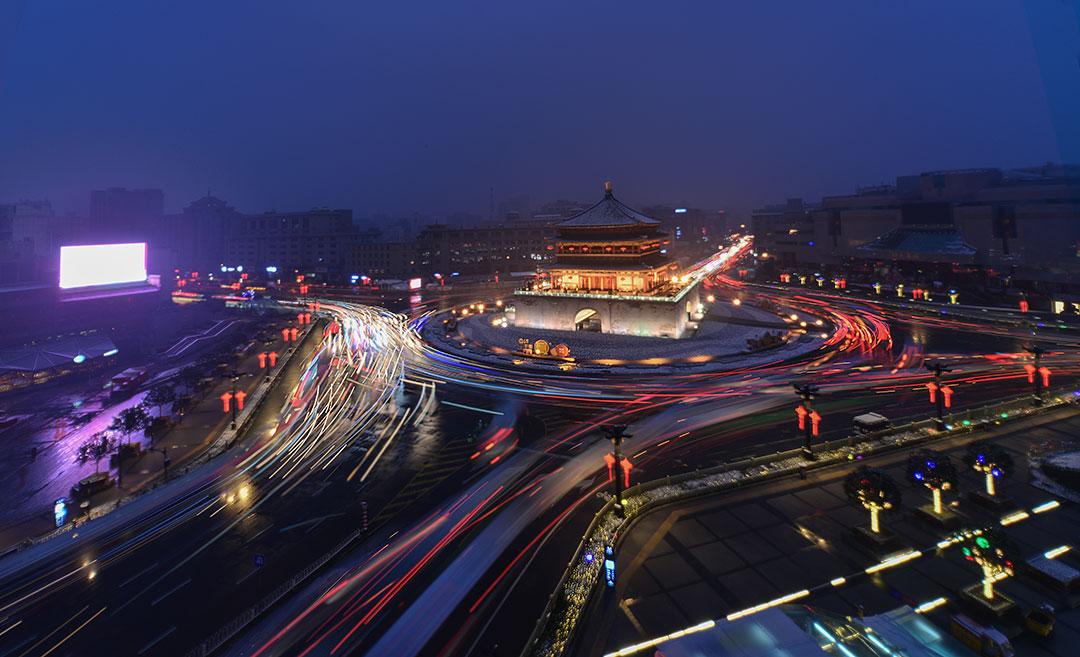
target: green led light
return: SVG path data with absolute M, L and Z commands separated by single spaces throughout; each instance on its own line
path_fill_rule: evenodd
M 1006 412 L 1002 412 L 1001 414 L 1000 412 L 1000 417 L 1004 419 L 1009 417 L 1009 414 Z
M 971 424 L 970 420 L 963 420 L 962 423 L 963 426 L 970 426 Z
M 981 548 L 986 549 L 990 547 L 990 542 L 984 537 L 980 536 L 975 539 L 976 545 Z

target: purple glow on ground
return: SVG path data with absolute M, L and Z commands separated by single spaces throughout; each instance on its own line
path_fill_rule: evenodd
M 147 279 L 146 256 L 146 243 L 129 243 L 123 244 L 61 246 L 59 287 L 63 289 L 69 289 L 125 283 L 143 282 Z

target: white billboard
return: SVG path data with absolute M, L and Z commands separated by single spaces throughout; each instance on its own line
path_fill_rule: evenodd
M 72 289 L 144 282 L 147 280 L 146 243 L 126 243 L 124 244 L 106 244 L 62 246 L 60 252 L 60 265 L 59 288 L 64 289 Z

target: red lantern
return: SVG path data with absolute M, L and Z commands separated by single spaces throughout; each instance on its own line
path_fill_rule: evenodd
M 296 327 L 292 327 L 294 328 L 289 329 L 291 342 L 295 342 L 298 338 L 298 330 Z
M 1048 368 L 1044 366 L 1039 368 L 1038 371 L 1042 378 L 1042 383 L 1043 387 L 1049 387 L 1050 383 L 1050 378 L 1051 372 Z
M 290 333 L 288 328 L 283 328 L 281 331 L 283 341 L 287 343 L 289 341 L 289 337 Z
M 1023 365 L 1027 375 L 1027 379 L 1028 383 L 1034 383 L 1035 378 L 1036 368 L 1033 364 L 1027 363 Z
M 1025 299 L 1021 299 L 1019 302 L 1019 308 L 1022 313 L 1027 313 L 1029 309 L 1029 302 Z
M 243 390 L 239 390 L 235 393 L 235 397 L 237 406 L 237 410 L 243 410 L 244 406 L 244 400 L 247 395 Z
M 821 417 L 816 410 L 811 412 L 809 416 L 811 420 L 812 424 L 812 437 L 819 437 L 819 426 Z
M 608 473 L 608 481 L 610 482 L 613 478 L 613 470 L 615 463 L 615 457 L 610 453 L 605 453 L 604 458 L 605 463 L 607 467 Z
M 633 466 L 629 460 L 624 457 L 620 463 L 622 467 L 624 479 L 624 487 L 627 488 L 630 486 L 630 471 L 632 470 Z
M 941 391 L 944 396 L 944 404 L 945 408 L 951 408 L 951 398 L 953 393 L 953 389 L 948 386 L 942 386 Z
M 232 392 L 224 392 L 219 398 L 223 404 L 223 412 L 227 414 L 230 410 L 230 403 L 233 397 Z
M 259 365 L 260 369 L 266 369 L 267 354 L 266 352 L 262 352 L 258 354 Z
M 936 403 L 936 394 L 938 389 L 938 385 L 934 382 L 929 382 L 926 384 L 929 394 L 929 403 Z
M 799 430 L 805 430 L 805 422 L 808 412 L 802 405 L 795 407 L 795 411 L 797 415 L 798 426 Z
M 269 363 L 270 361 L 270 367 L 275 367 L 277 362 L 278 356 L 276 352 L 272 351 L 268 353 Z

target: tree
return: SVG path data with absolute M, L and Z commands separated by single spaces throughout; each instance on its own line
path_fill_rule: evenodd
M 143 430 L 149 425 L 150 417 L 146 410 L 141 406 L 134 406 L 123 410 L 114 418 L 109 428 L 123 435 L 125 440 L 129 439 L 130 434 Z
M 871 513 L 871 532 L 880 534 L 879 513 L 883 510 L 887 510 L 899 504 L 901 499 L 901 493 L 895 481 L 884 473 L 878 470 L 864 466 L 846 476 L 843 486 L 844 492 L 851 501 L 862 506 Z
M 988 601 L 994 599 L 993 583 L 1014 574 L 1014 566 L 1011 559 L 1012 545 L 1007 536 L 997 528 L 990 529 L 965 532 L 961 537 L 960 545 L 965 559 L 975 563 L 981 567 L 983 574 L 983 597 Z
M 91 460 L 95 462 L 95 474 L 99 473 L 99 462 L 109 454 L 115 446 L 114 442 L 106 431 L 101 431 L 95 433 L 86 441 L 78 447 L 77 452 L 76 461 L 81 465 Z
M 161 418 L 162 412 L 162 407 L 166 404 L 172 403 L 177 397 L 175 389 L 171 386 L 166 384 L 162 384 L 155 387 L 150 390 L 145 397 L 144 402 L 157 408 L 157 416 Z
M 951 489 L 956 486 L 957 476 L 957 470 L 947 455 L 928 449 L 923 449 L 910 454 L 907 465 L 907 477 L 916 484 L 924 486 L 932 491 L 934 513 L 940 516 L 943 512 L 942 501 L 942 491 Z
M 991 496 L 996 495 L 996 479 L 1011 475 L 1013 468 L 1013 459 L 1007 451 L 992 442 L 983 440 L 969 445 L 967 453 L 967 461 L 975 471 L 984 474 L 986 483 L 986 493 Z

